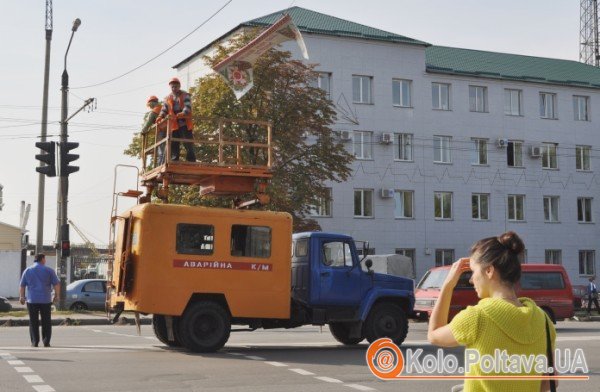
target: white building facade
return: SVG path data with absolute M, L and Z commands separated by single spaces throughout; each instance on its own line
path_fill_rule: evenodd
M 338 122 L 333 126 L 355 158 L 348 182 L 331 184 L 331 199 L 315 208 L 315 217 L 324 231 L 341 232 L 369 242 L 378 254 L 401 253 L 413 258 L 418 278 L 431 267 L 449 263 L 468 254 L 470 246 L 479 239 L 512 230 L 522 237 L 526 245 L 525 263 L 563 263 L 573 284 L 584 284 L 596 271 L 596 259 L 599 251 L 600 173 L 600 69 L 570 61 L 538 58 L 433 46 L 416 40 L 386 39 L 384 35 L 373 38 L 367 27 L 346 22 L 366 33 L 361 36 L 350 30 L 347 35 L 315 28 L 310 23 L 340 23 L 338 19 L 294 6 L 289 11 L 304 36 L 311 63 L 317 63 L 321 76 L 318 82 L 329 94 L 338 111 Z M 209 70 L 202 62 L 201 56 L 211 49 L 206 47 L 176 66 L 182 81 L 189 86 Z M 268 16 L 241 25 L 219 39 L 256 22 L 267 20 Z M 297 48 L 291 44 L 284 46 L 301 59 Z

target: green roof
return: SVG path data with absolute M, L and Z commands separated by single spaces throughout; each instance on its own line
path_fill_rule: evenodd
M 439 46 L 428 46 L 426 50 L 426 64 L 427 72 L 436 73 L 482 77 L 509 80 L 585 87 L 600 88 L 600 68 L 575 61 L 528 56 Z
M 354 38 L 359 38 L 371 40 L 418 45 L 429 45 L 428 43 L 353 22 L 299 7 L 292 7 L 242 23 L 241 26 L 254 26 L 261 27 L 270 26 L 285 14 L 289 14 L 295 24 L 301 32 L 334 36 Z

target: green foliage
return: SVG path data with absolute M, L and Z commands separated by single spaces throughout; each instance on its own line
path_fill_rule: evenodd
M 267 189 L 272 203 L 260 208 L 288 212 L 294 217 L 294 231 L 320 229 L 316 221 L 307 217 L 311 205 L 317 205 L 320 199 L 327 197 L 327 190 L 324 186 L 325 181 L 344 181 L 349 177 L 352 157 L 338 140 L 330 127 L 336 120 L 334 107 L 324 90 L 309 85 L 317 76 L 314 67 L 292 59 L 289 52 L 271 49 L 258 60 L 254 68 L 254 86 L 239 102 L 219 75 L 211 74 L 198 79 L 190 92 L 193 97 L 194 133 L 196 138 L 206 139 L 214 135 L 218 127 L 214 121 L 208 121 L 203 118 L 222 118 L 265 121 L 272 123 L 273 161 L 273 177 Z M 194 205 L 231 206 L 232 199 L 199 196 L 197 188 L 189 187 L 173 187 L 170 193 L 170 202 Z M 265 143 L 267 138 L 265 128 L 252 125 L 239 125 L 226 128 L 227 138 L 246 142 Z M 227 47 L 219 46 L 214 57 L 204 57 L 208 65 L 215 64 L 233 51 L 249 42 L 258 33 L 254 31 L 232 38 Z M 264 164 L 267 158 L 263 149 L 249 148 L 242 151 L 244 163 Z M 217 155 L 216 147 L 201 145 L 197 150 L 198 161 L 213 162 Z M 139 155 L 139 142 L 134 139 L 126 153 L 133 156 Z M 235 157 L 235 150 L 226 153 Z

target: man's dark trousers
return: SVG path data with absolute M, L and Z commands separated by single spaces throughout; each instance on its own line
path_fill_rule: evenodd
M 31 303 L 27 303 L 27 306 L 29 314 L 29 327 L 31 342 L 33 346 L 37 346 L 40 340 L 39 329 L 39 318 L 41 314 L 42 330 L 42 338 L 44 346 L 49 346 L 52 332 L 51 319 L 51 303 L 43 304 Z

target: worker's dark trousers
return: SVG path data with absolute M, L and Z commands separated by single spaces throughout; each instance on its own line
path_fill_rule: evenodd
M 588 303 L 587 312 L 589 313 L 591 312 L 592 304 L 593 302 L 596 307 L 596 309 L 600 314 L 600 308 L 599 304 L 598 299 L 593 297 L 594 296 L 588 296 Z
M 173 137 L 175 138 L 188 139 L 193 140 L 193 135 L 192 131 L 188 130 L 186 125 L 179 125 L 179 129 L 173 132 Z M 184 146 L 186 150 L 186 161 L 195 163 L 196 159 L 194 151 L 194 146 L 193 142 L 183 142 Z M 179 156 L 180 142 L 172 142 L 172 160 L 179 160 Z
M 29 331 L 32 345 L 37 346 L 40 340 L 39 329 L 39 317 L 41 314 L 42 330 L 42 339 L 44 345 L 49 345 L 52 331 L 51 318 L 51 303 L 42 304 L 32 303 L 27 303 L 27 306 L 29 314 Z

